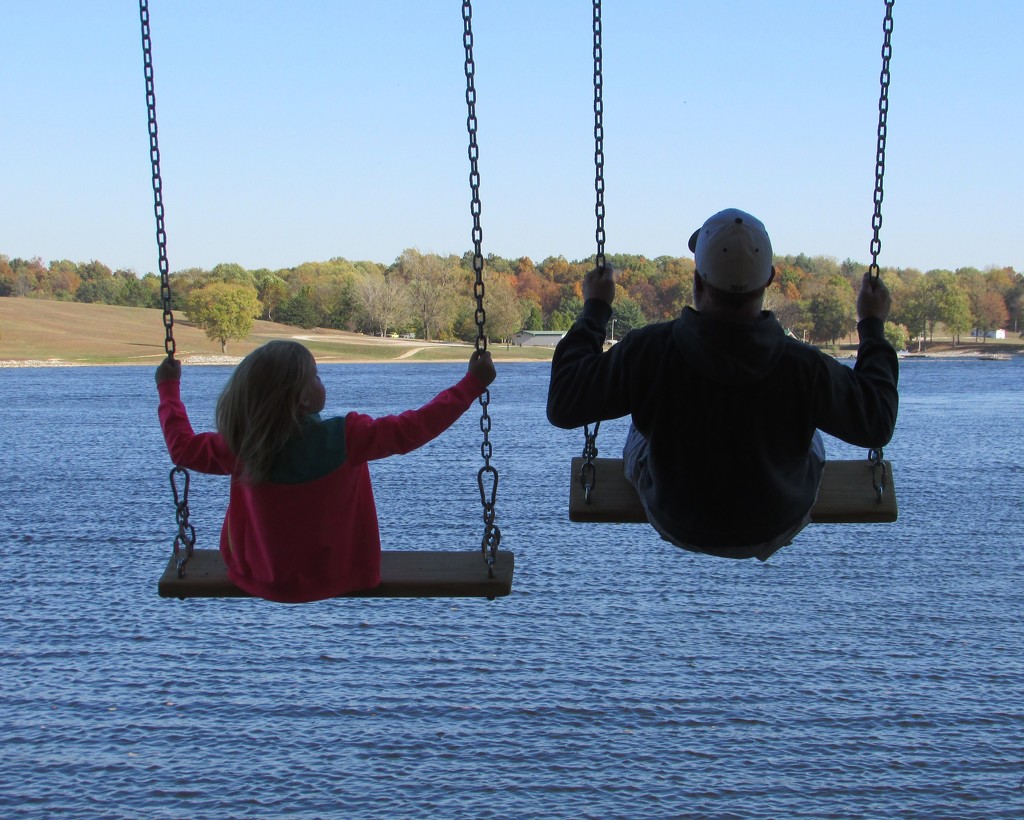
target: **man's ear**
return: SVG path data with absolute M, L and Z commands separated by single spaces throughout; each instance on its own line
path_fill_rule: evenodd
M 773 281 L 776 275 L 776 270 L 773 265 L 771 268 L 771 274 L 765 286 L 768 287 Z

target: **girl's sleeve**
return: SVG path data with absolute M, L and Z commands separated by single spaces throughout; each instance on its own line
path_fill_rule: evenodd
M 392 455 L 408 453 L 434 439 L 450 427 L 486 389 L 475 377 L 468 373 L 459 383 L 441 392 L 423 407 L 398 414 L 375 419 L 369 416 L 353 412 L 345 417 L 347 460 L 352 463 L 362 463 Z
M 176 381 L 164 381 L 157 386 L 160 398 L 158 412 L 169 455 L 176 465 L 210 474 L 231 474 L 237 462 L 221 435 L 214 433 L 195 434 L 180 396 L 180 383 Z

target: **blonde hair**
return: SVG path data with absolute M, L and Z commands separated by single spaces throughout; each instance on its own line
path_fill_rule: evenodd
M 269 480 L 274 461 L 289 439 L 301 428 L 303 391 L 315 372 L 315 361 L 309 350 L 297 342 L 285 340 L 273 340 L 254 350 L 239 363 L 226 384 L 217 402 L 216 427 L 242 465 L 244 479 L 253 484 Z

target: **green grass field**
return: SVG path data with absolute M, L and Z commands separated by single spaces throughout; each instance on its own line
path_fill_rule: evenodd
M 142 364 L 155 366 L 164 356 L 165 333 L 161 310 L 7 297 L 0 297 L 0 361 L 63 361 L 75 364 Z M 473 345 L 372 337 L 350 332 L 316 329 L 310 330 L 258 320 L 251 334 L 244 340 L 227 344 L 226 356 L 241 357 L 267 341 L 277 338 L 295 338 L 307 345 L 320 362 L 413 362 L 468 361 Z M 173 328 L 177 358 L 222 356 L 219 343 L 207 339 L 204 332 L 190 325 L 184 315 L 176 315 Z M 506 348 L 502 345 L 492 345 L 488 348 L 496 361 L 550 361 L 553 350 L 548 348 Z

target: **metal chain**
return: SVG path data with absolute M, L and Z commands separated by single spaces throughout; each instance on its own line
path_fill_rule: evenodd
M 883 460 L 883 452 L 882 448 L 874 448 L 869 450 L 868 454 L 868 458 L 871 463 L 872 473 L 872 484 L 876 494 L 877 503 L 882 504 L 886 483 L 886 471 L 885 464 Z
M 173 555 L 179 579 L 184 577 L 186 565 L 192 557 L 196 538 L 194 526 L 189 523 L 189 516 L 188 495 L 190 483 L 190 473 L 184 468 L 176 466 L 171 469 L 169 477 L 173 495 L 176 512 L 176 522 L 178 526 L 178 533 L 173 544 Z M 183 477 L 183 490 L 179 493 L 177 479 L 179 475 Z
M 594 113 L 595 165 L 595 182 L 596 202 L 595 206 L 597 250 L 595 260 L 597 268 L 603 268 L 605 264 L 605 235 L 604 220 L 605 216 L 604 193 L 605 189 L 604 174 L 603 84 L 603 62 L 601 0 L 594 0 L 593 7 Z
M 892 10 L 895 0 L 885 0 L 886 11 L 883 24 L 884 40 L 881 53 L 882 59 L 882 67 L 880 75 L 880 94 L 878 108 L 879 112 L 875 169 L 874 210 L 872 221 L 873 237 L 870 244 L 871 260 L 869 271 L 875 279 L 881 274 L 877 261 L 881 250 L 880 231 L 882 223 L 881 208 L 884 194 L 883 185 L 887 131 L 888 95 L 890 82 L 891 38 L 893 26 Z
M 593 51 L 594 69 L 593 76 L 594 94 L 595 186 L 596 246 L 595 267 L 604 269 L 606 262 L 605 256 L 604 153 L 603 103 L 603 60 L 601 0 L 593 0 Z M 583 451 L 584 462 L 581 468 L 579 478 L 584 491 L 585 502 L 589 504 L 596 481 L 596 469 L 593 462 L 598 453 L 596 441 L 600 426 L 599 420 L 591 431 L 589 425 L 584 425 L 585 443 Z
M 173 320 L 162 194 L 162 179 L 160 169 L 160 158 L 149 17 L 148 0 L 139 0 L 150 148 L 156 231 L 165 335 L 165 351 L 169 357 L 173 357 L 176 351 L 173 329 Z M 195 541 L 195 530 L 189 521 L 188 495 L 190 480 L 188 471 L 176 465 L 169 474 L 175 503 L 178 532 L 174 542 L 174 556 L 179 578 L 184 576 L 185 568 L 193 553 Z M 177 480 L 178 475 L 184 476 L 183 489 L 179 495 Z
M 885 0 L 885 13 L 883 23 L 882 67 L 880 74 L 879 116 L 878 120 L 875 171 L 874 208 L 872 220 L 873 236 L 870 244 L 871 260 L 869 272 L 875 280 L 881 276 L 877 258 L 881 251 L 880 231 L 882 223 L 882 204 L 884 195 L 883 182 L 885 166 L 885 155 L 887 132 L 888 96 L 890 81 L 890 64 L 892 53 L 891 38 L 893 27 L 892 12 L 895 0 Z M 872 464 L 872 482 L 877 498 L 878 503 L 882 503 L 885 486 L 885 471 L 882 448 L 870 449 L 868 456 Z
M 150 33 L 148 0 L 140 0 L 140 11 L 148 119 L 150 143 L 150 153 L 158 251 L 158 262 L 161 279 L 161 295 L 163 306 L 163 321 L 165 329 L 165 351 L 172 356 L 176 350 L 173 335 L 173 315 L 171 309 L 171 296 L 169 282 L 169 269 L 166 250 L 166 235 L 164 221 L 164 209 L 162 199 L 162 179 L 160 171 L 160 160 L 152 56 L 152 47 Z
M 470 162 L 471 211 L 473 219 L 472 237 L 473 245 L 474 294 L 476 301 L 475 319 L 478 331 L 474 348 L 479 354 L 487 350 L 487 338 L 485 334 L 486 314 L 484 303 L 485 288 L 483 278 L 483 267 L 480 186 L 478 157 L 475 75 L 475 64 L 473 55 L 472 0 L 464 0 L 463 7 L 467 117 L 467 127 L 469 139 L 468 155 Z M 489 577 L 494 577 L 494 566 L 502 534 L 495 522 L 495 503 L 499 473 L 490 463 L 492 447 L 489 437 L 491 421 L 488 411 L 490 391 L 486 388 L 479 398 L 481 409 L 480 427 L 482 435 L 481 453 L 484 463 L 478 474 L 478 484 L 483 511 L 484 531 L 481 543 L 481 550 L 488 567 Z
M 585 441 L 583 453 L 584 462 L 581 467 L 579 477 L 584 493 L 585 504 L 591 503 L 592 492 L 596 484 L 596 468 L 593 460 L 599 455 L 596 441 L 600 422 L 596 422 L 592 432 L 588 425 L 584 425 Z

